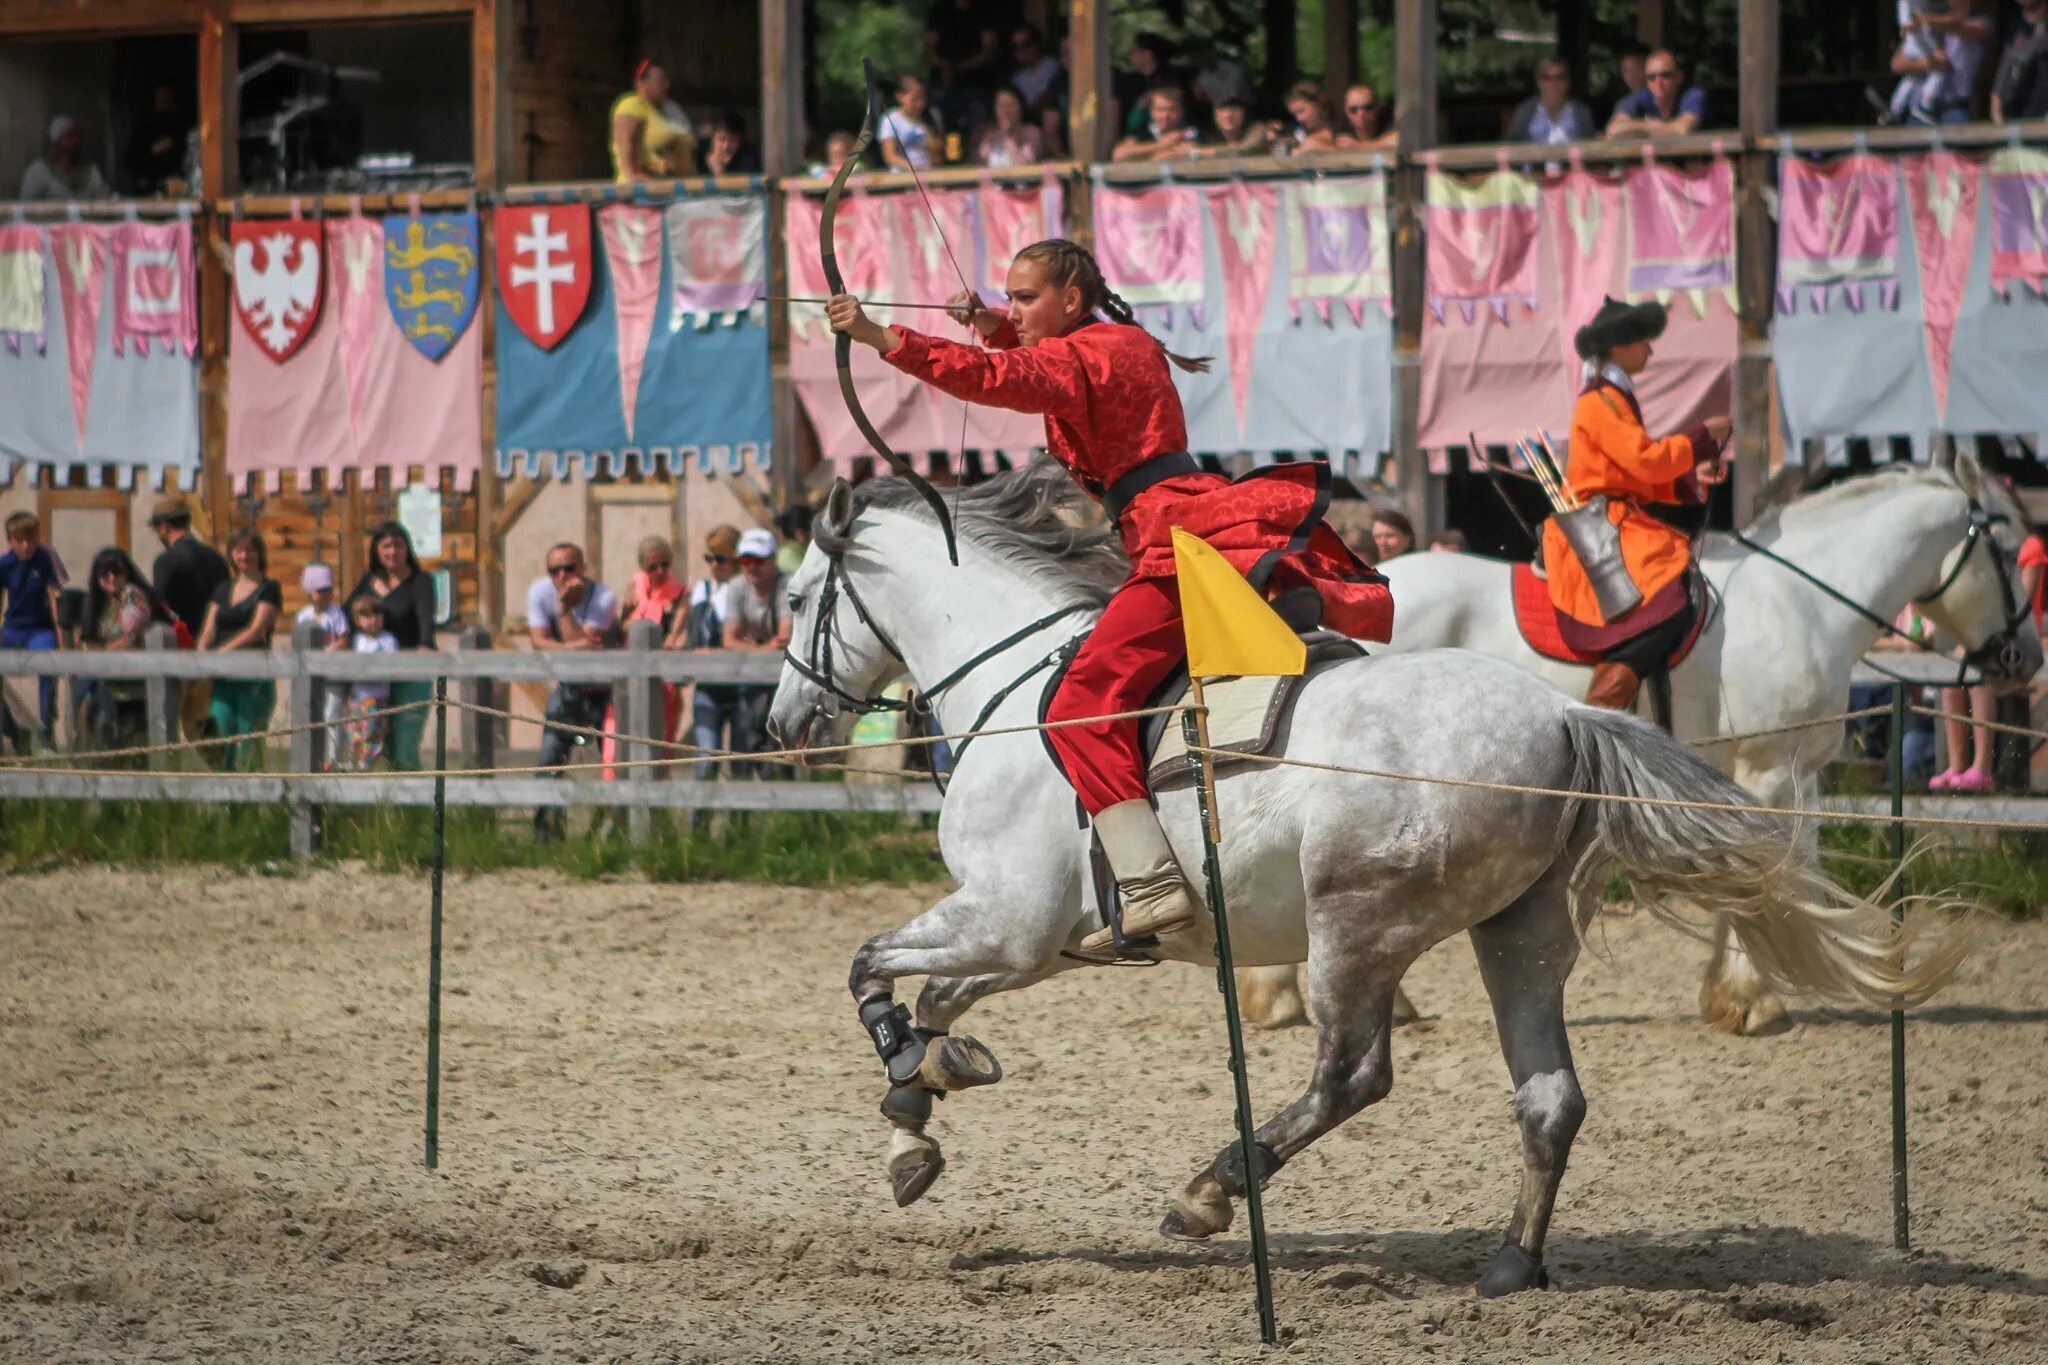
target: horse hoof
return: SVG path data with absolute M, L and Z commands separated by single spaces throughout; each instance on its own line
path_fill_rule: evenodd
M 917 1134 L 900 1133 L 888 1166 L 889 1179 L 897 1206 L 906 1207 L 921 1198 L 944 1172 L 946 1162 L 936 1142 Z
M 1396 994 L 1391 1013 L 1390 1021 L 1393 1026 L 1398 1027 L 1417 1022 L 1422 1017 L 1419 1010 L 1406 995 L 1404 990 L 1397 987 Z
M 1160 1229 L 1162 1235 L 1179 1240 L 1201 1240 L 1228 1229 L 1233 1219 L 1233 1202 L 1219 1185 L 1211 1181 L 1205 1181 L 1202 1188 L 1185 1191 L 1165 1214 Z
M 1511 1241 L 1504 1244 L 1478 1282 L 1477 1291 L 1480 1297 L 1494 1298 L 1535 1289 L 1549 1289 L 1549 1279 L 1546 1268 L 1516 1243 Z
M 947 1092 L 993 1084 L 1001 1079 L 1002 1071 L 1000 1064 L 989 1049 L 970 1037 L 948 1035 L 931 1039 L 913 1083 L 928 1089 Z
M 1722 982 L 1711 981 L 1701 987 L 1700 1008 L 1703 1020 L 1715 1030 L 1738 1037 L 1756 1037 L 1772 1035 L 1790 1030 L 1791 1024 L 1783 1003 L 1776 995 L 1767 994 L 1746 998 Z

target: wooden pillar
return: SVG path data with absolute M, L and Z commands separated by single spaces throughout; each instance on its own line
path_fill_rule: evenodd
M 1736 459 L 1732 488 L 1734 521 L 1739 527 L 1754 518 L 1758 497 L 1767 476 L 1773 435 L 1771 391 L 1774 377 L 1769 332 L 1774 303 L 1775 235 L 1765 195 L 1775 177 L 1774 153 L 1766 149 L 1778 126 L 1777 100 L 1780 64 L 1780 0 L 1738 0 L 1738 120 L 1744 146 L 1737 165 L 1738 292 L 1740 350 L 1737 362 L 1733 407 Z
M 1110 45 L 1113 39 L 1109 0 L 1072 0 L 1069 32 L 1071 60 L 1070 121 L 1071 155 L 1080 162 L 1105 160 L 1115 135 L 1109 119 L 1110 81 Z
M 216 211 L 205 211 L 195 226 L 199 269 L 201 482 L 198 515 L 208 538 L 217 545 L 223 540 L 233 521 L 232 489 L 226 467 L 228 343 L 232 304 L 226 261 L 226 219 Z M 238 30 L 229 17 L 229 0 L 202 0 L 198 53 L 197 114 L 203 194 L 215 206 L 238 192 L 237 127 Z
M 1334 99 L 1340 98 L 1345 88 L 1358 80 L 1359 17 L 1357 0 L 1324 0 L 1323 81 L 1325 92 Z
M 184 686 L 161 674 L 151 674 L 144 683 L 149 745 L 158 748 L 181 740 L 179 720 Z M 165 654 L 176 649 L 175 637 L 171 626 L 157 622 L 144 631 L 144 650 Z M 151 770 L 167 770 L 177 766 L 175 753 L 158 752 L 148 755 L 147 764 Z
M 1555 34 L 1556 49 L 1569 68 L 1574 96 L 1584 98 L 1592 87 L 1590 65 L 1591 0 L 1560 0 L 1556 11 Z
M 1298 10 L 1296 0 L 1261 0 L 1261 27 L 1266 39 L 1266 94 L 1275 100 L 1298 76 L 1299 68 L 1297 29 Z M 1331 93 L 1327 78 L 1324 85 L 1326 95 Z
M 802 172 L 805 125 L 803 70 L 804 33 L 802 0 L 761 0 L 762 107 L 761 116 L 763 166 L 768 180 L 768 252 L 771 295 L 789 293 L 785 202 L 779 179 Z M 802 492 L 800 414 L 789 366 L 790 348 L 786 308 L 772 305 L 767 309 L 771 366 L 772 452 L 771 495 L 778 509 L 799 501 Z M 679 494 L 687 480 L 678 476 Z
M 1425 268 L 1422 209 L 1425 201 L 1426 171 L 1412 160 L 1392 177 L 1393 195 L 1389 207 L 1392 224 L 1393 285 L 1395 302 L 1395 397 L 1397 412 L 1394 475 L 1399 501 L 1423 538 L 1437 530 L 1442 499 L 1435 496 L 1427 463 L 1417 441 L 1421 383 L 1420 354 Z M 1436 144 L 1436 0 L 1397 0 L 1395 26 L 1396 60 L 1395 91 L 1397 132 L 1404 159 L 1418 158 Z
M 500 719 L 463 708 L 457 715 L 460 745 L 466 767 L 485 770 L 496 766 Z M 464 677 L 456 682 L 456 698 L 467 705 L 504 709 L 497 700 L 495 685 L 491 679 Z M 491 628 L 482 625 L 463 628 L 458 635 L 456 649 L 458 655 L 471 655 L 492 650 L 494 638 Z
M 477 189 L 494 193 L 512 181 L 515 153 L 511 72 L 516 58 L 515 9 L 512 0 L 475 0 L 471 37 L 473 153 Z M 487 211 L 481 215 L 480 240 L 484 286 L 480 309 L 482 358 L 480 466 L 476 484 L 477 621 L 489 630 L 502 618 L 504 597 L 502 537 L 492 532 L 501 495 L 496 459 L 496 332 L 495 241 Z
M 629 734 L 634 742 L 618 745 L 621 757 L 629 761 L 645 761 L 669 756 L 669 750 L 658 750 L 649 740 L 664 739 L 665 700 L 662 682 L 650 673 L 625 679 L 616 690 L 620 705 L 622 738 Z M 627 629 L 627 650 L 644 659 L 650 659 L 661 643 L 660 626 L 655 622 L 640 620 L 632 622 Z M 652 833 L 652 807 L 638 803 L 628 810 L 629 835 L 636 845 L 645 845 Z M 629 768 L 622 774 L 630 784 L 640 785 L 667 777 L 667 768 L 651 767 Z
M 324 682 L 303 670 L 289 678 L 287 722 L 295 731 L 288 739 L 290 773 L 316 773 L 339 737 L 332 732 L 302 729 L 324 718 Z M 293 858 L 305 861 L 319 852 L 320 810 L 304 798 L 301 784 L 290 783 L 286 792 L 290 821 L 290 851 Z M 300 662 L 323 651 L 327 640 L 325 629 L 312 620 L 297 621 L 292 628 L 292 647 Z
M 1637 0 L 1636 38 L 1645 46 L 1654 50 L 1665 46 L 1668 27 L 1669 0 Z

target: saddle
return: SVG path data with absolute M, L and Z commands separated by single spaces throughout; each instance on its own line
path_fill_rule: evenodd
M 1330 664 L 1367 655 L 1366 647 L 1350 637 L 1321 629 L 1299 632 L 1308 653 L 1302 675 L 1227 677 L 1208 682 L 1204 689 L 1210 747 L 1229 752 L 1212 756 L 1217 771 L 1243 763 L 1242 755 L 1261 755 L 1270 750 L 1302 680 Z M 1147 757 L 1147 782 L 1154 793 L 1193 782 L 1181 714 L 1167 713 L 1143 718 L 1140 730 L 1140 748 Z M 1185 664 L 1171 674 L 1147 703 L 1148 707 L 1173 706 L 1185 701 L 1191 688 Z
M 1518 562 L 1511 566 L 1511 590 L 1516 623 L 1525 643 L 1538 654 L 1555 661 L 1591 667 L 1601 661 L 1603 653 L 1577 648 L 1567 642 L 1558 611 L 1551 599 L 1546 578 L 1531 564 Z M 1688 655 L 1696 643 L 1707 619 L 1708 612 L 1698 611 L 1693 626 L 1665 663 L 1666 670 L 1676 668 Z M 1614 645 L 1629 637 L 1629 632 L 1617 630 Z

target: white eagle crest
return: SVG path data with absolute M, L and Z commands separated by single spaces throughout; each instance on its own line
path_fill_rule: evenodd
M 289 352 L 295 334 L 318 299 L 320 252 L 313 242 L 284 231 L 260 237 L 266 263 L 260 271 L 255 266 L 255 243 L 246 239 L 234 245 L 234 285 L 248 320 L 266 350 L 279 357 Z M 296 262 L 288 267 L 286 258 L 296 244 Z

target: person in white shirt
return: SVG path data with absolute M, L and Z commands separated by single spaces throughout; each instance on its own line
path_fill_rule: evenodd
M 885 164 L 891 170 L 930 169 L 936 162 L 940 135 L 928 116 L 928 93 L 924 81 L 913 75 L 904 75 L 897 85 L 897 107 L 881 118 L 880 137 Z
M 59 113 L 49 126 L 49 154 L 30 163 L 21 182 L 19 198 L 26 201 L 74 201 L 112 198 L 113 193 L 96 164 L 82 161 L 82 132 L 76 119 Z
M 745 652 L 781 652 L 789 645 L 793 627 L 786 608 L 786 580 L 776 564 L 777 545 L 773 532 L 761 526 L 744 531 L 738 539 L 736 555 L 740 572 L 724 585 L 721 594 L 724 648 Z M 766 746 L 766 720 L 775 689 L 773 685 L 750 684 L 737 686 L 730 747 L 736 752 L 756 752 Z M 758 775 L 765 778 L 782 774 L 778 765 L 758 764 Z
M 335 771 L 365 771 L 383 754 L 389 719 L 378 713 L 387 705 L 391 687 L 388 681 L 358 681 L 349 685 L 339 728 L 331 731 L 327 767 Z M 351 601 L 348 616 L 354 631 L 345 629 L 334 635 L 326 646 L 329 651 L 350 651 L 361 654 L 397 653 L 398 645 L 395 636 L 385 628 L 385 607 L 381 598 L 366 592 Z

